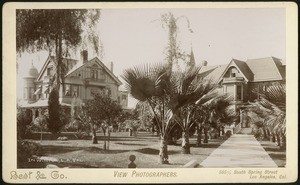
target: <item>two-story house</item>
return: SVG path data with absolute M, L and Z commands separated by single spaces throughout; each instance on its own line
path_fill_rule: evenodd
M 250 59 L 246 60 L 248 61 L 243 61 L 235 59 L 232 59 L 228 64 L 215 66 L 207 66 L 207 62 L 205 61 L 202 62 L 202 67 L 199 73 L 204 75 L 206 79 L 208 79 L 217 84 L 217 90 L 219 94 L 228 94 L 232 101 L 232 105 L 234 106 L 236 111 L 240 111 L 240 122 L 242 123 L 241 127 L 249 127 L 246 122 L 242 122 L 243 117 L 243 110 L 247 105 L 248 101 L 252 101 L 259 98 L 259 92 L 276 83 L 285 83 L 286 77 L 285 71 L 285 67 L 280 59 L 273 57 L 266 57 L 268 58 Z
M 64 88 L 60 88 L 59 95 L 59 100 L 62 107 L 71 107 L 72 100 L 76 97 L 80 99 L 84 102 L 87 100 L 92 99 L 94 94 L 100 91 L 104 92 L 110 95 L 112 99 L 116 100 L 121 104 L 123 108 L 127 108 L 128 102 L 128 93 L 125 91 L 119 91 L 119 88 L 122 83 L 113 73 L 112 64 L 111 62 L 111 69 L 109 69 L 96 57 L 88 61 L 88 52 L 85 50 L 81 52 L 81 61 L 64 58 L 63 63 L 65 67 L 66 73 L 64 81 Z M 48 99 L 50 91 L 49 83 L 53 76 L 55 69 L 55 57 L 49 56 L 40 71 L 40 72 L 32 65 L 28 72 L 24 77 L 23 100 L 18 104 L 22 108 L 27 108 L 32 110 L 35 116 L 38 114 L 37 110 L 41 108 L 48 108 Z

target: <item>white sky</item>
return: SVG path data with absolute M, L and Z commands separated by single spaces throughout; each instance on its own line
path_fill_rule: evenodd
M 268 8 L 222 9 L 204 9 L 196 8 L 194 9 L 103 9 L 101 12 L 101 19 L 99 25 L 99 31 L 104 48 L 104 56 L 102 60 L 109 68 L 109 62 L 114 61 L 114 74 L 122 80 L 120 76 L 126 68 L 145 63 L 155 63 L 163 61 L 164 57 L 163 53 L 167 42 L 167 31 L 162 28 L 159 20 L 161 14 L 171 12 L 177 17 L 184 16 L 189 19 L 191 28 L 194 33 L 187 32 L 187 24 L 185 19 L 180 19 L 178 23 L 180 31 L 178 37 L 182 49 L 188 53 L 193 46 L 196 63 L 200 64 L 201 60 L 207 60 L 209 65 L 228 64 L 232 58 L 243 60 L 273 56 L 281 58 L 284 62 L 286 58 L 285 43 L 286 34 L 285 9 Z M 19 81 L 23 75 L 28 70 L 32 63 L 40 70 L 47 57 L 47 52 L 41 52 L 38 54 L 24 54 L 18 59 L 19 65 Z M 18 97 L 22 97 L 22 83 L 18 83 Z M 129 104 L 130 108 L 134 105 L 134 101 L 130 97 Z M 92 51 L 89 51 L 89 59 L 95 57 Z M 80 59 L 79 56 L 75 56 L 76 59 Z

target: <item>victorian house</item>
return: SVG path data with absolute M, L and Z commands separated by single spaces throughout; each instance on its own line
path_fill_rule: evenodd
M 265 57 L 267 58 L 251 59 L 246 60 L 248 61 L 244 61 L 233 59 L 227 64 L 215 66 L 208 66 L 206 61 L 202 61 L 202 67 L 200 71 L 200 74 L 204 75 L 206 79 L 212 80 L 213 82 L 217 84 L 217 90 L 219 94 L 227 94 L 231 100 L 231 102 L 234 107 L 236 111 L 240 111 L 240 127 L 249 127 L 248 123 L 243 121 L 243 109 L 247 106 L 248 102 L 259 98 L 259 92 L 266 90 L 268 86 L 271 86 L 277 83 L 285 83 L 286 77 L 285 70 L 285 66 L 280 59 L 273 57 Z
M 87 100 L 92 99 L 94 94 L 101 91 L 111 96 L 111 98 L 119 102 L 123 108 L 127 108 L 128 104 L 128 93 L 125 91 L 119 91 L 119 88 L 122 83 L 113 73 L 113 64 L 111 63 L 110 69 L 108 68 L 96 57 L 88 61 L 88 52 L 85 50 L 81 52 L 81 61 L 64 58 L 63 63 L 65 67 L 66 73 L 64 81 L 64 88 L 60 88 L 59 95 L 59 100 L 62 107 L 71 107 L 72 101 L 75 97 L 81 99 L 83 103 Z M 55 59 L 53 56 L 49 56 L 40 71 L 40 72 L 32 65 L 24 79 L 23 98 L 19 104 L 20 107 L 30 109 L 34 112 L 33 116 L 37 116 L 38 112 L 41 108 L 48 108 L 48 99 L 50 91 L 50 86 L 49 84 L 53 76 L 55 69 Z

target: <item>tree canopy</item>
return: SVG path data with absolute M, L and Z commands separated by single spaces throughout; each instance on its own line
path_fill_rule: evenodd
M 99 38 L 95 33 L 92 33 L 92 26 L 96 24 L 100 17 L 100 10 L 72 9 L 21 9 L 16 12 L 17 23 L 16 28 L 16 41 L 17 51 L 21 52 L 26 50 L 32 52 L 40 50 L 51 50 L 55 49 L 55 42 L 61 37 L 66 52 L 68 51 L 68 47 L 77 46 L 83 43 L 83 38 L 81 34 L 89 29 L 90 38 L 96 43 Z M 99 51 L 97 46 L 95 51 Z
M 64 76 L 66 72 L 62 62 L 62 57 L 70 57 L 70 50 L 74 50 L 77 46 L 85 46 L 88 42 L 93 44 L 92 45 L 98 55 L 100 46 L 101 46 L 99 36 L 95 30 L 95 26 L 100 17 L 100 10 L 74 9 L 20 9 L 16 11 L 16 45 L 18 53 L 20 54 L 25 51 L 32 52 L 43 50 L 49 51 L 50 54 L 56 54 L 56 72 L 53 79 L 53 83 L 59 90 L 60 82 L 64 83 Z

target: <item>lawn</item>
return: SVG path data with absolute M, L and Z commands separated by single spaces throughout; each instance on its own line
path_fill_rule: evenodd
M 269 155 L 271 157 L 278 167 L 285 167 L 286 163 L 286 151 L 282 149 L 279 148 L 275 143 L 268 141 L 259 141 L 262 146 Z
M 224 140 L 218 139 L 210 139 L 208 144 L 204 144 L 200 147 L 195 147 L 196 140 L 193 136 L 190 140 L 191 146 L 191 154 L 181 154 L 180 139 L 176 145 L 168 145 L 169 159 L 170 164 L 159 164 L 158 149 L 159 141 L 157 136 L 153 136 L 149 133 L 138 133 L 136 137 L 132 136 L 128 136 L 128 133 L 122 132 L 117 132 L 115 133 L 111 133 L 111 138 L 109 150 L 103 150 L 103 143 L 101 134 L 100 133 L 98 139 L 98 144 L 92 144 L 90 140 L 69 140 L 65 141 L 53 140 L 44 140 L 41 142 L 38 140 L 30 140 L 35 142 L 40 143 L 42 147 L 41 151 L 41 155 L 49 158 L 42 163 L 40 162 L 31 161 L 30 167 L 34 166 L 35 164 L 40 167 L 49 164 L 54 164 L 60 167 L 79 168 L 127 168 L 130 162 L 128 158 L 131 154 L 136 156 L 135 165 L 139 168 L 177 168 L 182 166 L 195 158 L 199 164 L 209 156 Z M 52 161 L 55 157 L 58 161 L 54 162 Z M 52 159 L 51 162 L 46 161 Z

